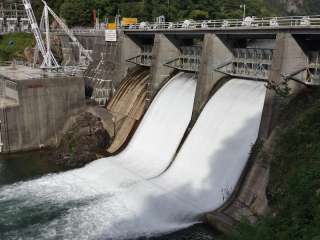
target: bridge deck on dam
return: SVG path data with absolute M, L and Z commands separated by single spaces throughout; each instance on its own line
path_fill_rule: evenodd
M 184 35 L 201 36 L 207 33 L 213 33 L 226 35 L 239 36 L 243 37 L 247 35 L 251 36 L 255 35 L 256 38 L 265 38 L 263 39 L 273 38 L 278 32 L 283 32 L 300 35 L 318 35 L 320 31 L 320 15 L 314 16 L 298 16 L 276 17 L 267 17 L 263 18 L 247 17 L 243 19 L 204 20 L 197 21 L 187 20 L 179 22 L 168 22 L 156 23 L 142 22 L 135 24 L 118 27 L 119 29 L 128 35 L 153 35 L 157 33 L 162 33 L 168 35 Z M 80 28 L 76 28 L 71 31 L 78 36 L 96 37 L 98 36 L 103 37 L 105 34 L 105 29 Z M 56 33 L 63 34 L 60 30 L 55 30 Z
M 157 32 L 171 34 L 195 34 L 211 32 L 226 34 L 269 34 L 275 34 L 280 31 L 289 32 L 295 34 L 307 34 L 318 33 L 320 29 L 320 16 L 296 16 L 292 17 L 279 17 L 263 18 L 247 17 L 243 19 L 208 20 L 200 21 L 186 20 L 182 22 L 176 22 L 150 23 L 144 22 L 132 25 L 126 26 L 123 29 L 126 34 L 132 34 L 136 33 L 143 34 L 151 34 Z
M 164 29 L 144 30 L 145 29 L 131 30 L 125 29 L 124 32 L 128 35 L 152 35 L 156 33 L 162 33 L 170 35 L 201 35 L 212 32 L 213 33 L 227 35 L 241 36 L 252 35 L 257 35 L 262 38 L 266 39 L 272 37 L 270 36 L 275 35 L 280 32 L 287 32 L 293 34 L 299 35 L 303 35 L 310 34 L 315 35 L 319 34 L 320 27 L 303 27 L 284 27 L 272 28 L 268 27 L 262 28 L 246 28 L 214 29 L 204 29 L 200 28 L 192 29 L 178 29 L 168 30 Z

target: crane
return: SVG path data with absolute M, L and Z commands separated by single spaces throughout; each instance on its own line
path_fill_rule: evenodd
M 39 51 L 43 57 L 43 62 L 40 68 L 49 69 L 56 69 L 61 67 L 55 58 L 51 50 L 50 26 L 49 17 L 49 13 L 51 15 L 62 29 L 68 36 L 74 44 L 78 47 L 79 51 L 79 57 L 80 65 L 88 66 L 90 62 L 93 61 L 90 54 L 88 50 L 86 50 L 74 35 L 73 33 L 67 26 L 64 22 L 48 5 L 45 0 L 42 1 L 44 5 L 44 9 L 42 15 L 40 25 L 45 32 L 45 37 L 46 41 L 45 43 L 42 37 L 42 33 L 37 22 L 31 5 L 30 0 L 22 0 L 24 6 L 30 22 L 32 31 L 36 40 L 37 51 L 35 53 L 35 59 L 37 58 Z
M 86 50 L 74 35 L 72 31 L 71 31 L 60 17 L 47 5 L 46 1 L 42 0 L 43 4 L 45 5 L 45 9 L 47 9 L 59 25 L 62 29 L 69 37 L 74 44 L 78 46 L 79 50 L 79 59 L 83 59 L 82 65 L 83 64 L 88 65 L 88 63 L 93 61 L 88 50 Z
M 32 32 L 33 32 L 36 41 L 36 45 L 38 50 L 42 54 L 43 58 L 43 61 L 41 65 L 41 68 L 46 69 L 51 69 L 60 68 L 60 66 L 54 56 L 51 50 L 50 41 L 50 32 L 49 27 L 48 12 L 46 8 L 44 10 L 44 14 L 46 18 L 45 24 L 46 26 L 46 44 L 44 43 L 39 26 L 36 20 L 31 4 L 29 0 L 22 0 L 24 7 L 30 22 Z

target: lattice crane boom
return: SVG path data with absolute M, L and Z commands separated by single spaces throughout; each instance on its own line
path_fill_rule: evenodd
M 93 61 L 89 53 L 82 45 L 74 35 L 72 31 L 71 31 L 60 17 L 56 14 L 55 13 L 47 4 L 44 0 L 41 1 L 44 3 L 48 10 L 60 26 L 69 37 L 72 41 L 73 42 L 79 47 L 80 54 L 82 57 L 82 55 L 90 62 L 92 62 Z
M 36 42 L 37 48 L 40 52 L 44 58 L 42 63 L 41 68 L 47 68 L 49 69 L 54 68 L 58 68 L 60 67 L 53 55 L 50 48 L 50 43 L 49 34 L 46 34 L 47 38 L 47 49 L 42 37 L 41 32 L 38 24 L 35 17 L 31 4 L 29 0 L 22 0 L 24 7 L 30 22 L 32 32 L 33 32 Z M 46 29 L 46 33 L 48 33 L 49 29 Z

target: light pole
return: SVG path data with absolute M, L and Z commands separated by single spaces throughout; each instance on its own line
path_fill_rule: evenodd
M 246 15 L 246 4 L 242 4 L 241 3 L 240 8 L 243 9 L 243 19 L 245 19 Z
M 167 15 L 169 15 L 167 17 L 170 21 L 170 0 L 168 0 L 167 3 L 167 7 L 168 11 Z

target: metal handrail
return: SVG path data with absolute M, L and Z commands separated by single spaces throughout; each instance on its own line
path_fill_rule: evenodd
M 168 30 L 185 30 L 202 29 L 206 30 L 211 29 L 229 29 L 264 28 L 269 28 L 274 29 L 286 27 L 290 28 L 299 27 L 314 27 L 312 26 L 320 27 L 320 15 L 315 15 L 311 16 L 301 16 L 279 17 L 268 17 L 262 18 L 248 17 L 244 19 L 232 19 L 214 20 L 210 20 L 198 21 L 188 20 L 177 22 L 153 23 L 149 23 L 145 22 L 126 26 L 122 27 L 125 31 L 145 31 Z
M 311 15 L 309 16 L 295 16 L 273 17 L 263 17 L 259 18 L 253 17 L 248 17 L 244 19 L 229 19 L 207 20 L 193 21 L 195 20 L 189 20 L 174 22 L 166 22 L 162 23 L 150 22 L 140 22 L 140 23 L 123 26 L 119 28 L 125 31 L 150 31 L 165 30 L 169 31 L 178 30 L 210 30 L 233 29 L 245 29 L 252 28 L 257 29 L 261 28 L 266 29 L 292 28 L 303 27 L 305 28 L 310 27 L 320 27 L 320 15 Z M 78 27 L 70 30 L 74 34 L 104 34 L 105 29 L 86 28 Z M 59 32 L 62 31 L 58 29 L 54 32 Z

